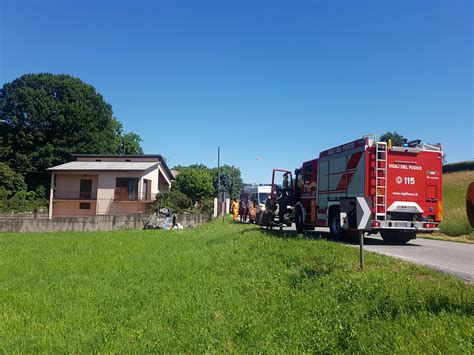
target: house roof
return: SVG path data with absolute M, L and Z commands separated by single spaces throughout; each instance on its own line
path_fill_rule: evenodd
M 75 158 L 81 157 L 100 158 L 152 158 L 156 159 L 160 162 L 161 166 L 167 175 L 170 180 L 174 180 L 174 177 L 172 173 L 166 163 L 162 155 L 158 154 L 154 154 L 132 155 L 122 155 L 92 154 L 73 154 L 72 157 Z M 52 168 L 48 169 L 49 170 Z
M 100 161 L 102 162 L 79 161 L 74 161 L 52 167 L 46 170 L 56 171 L 60 170 L 61 171 L 67 170 L 72 171 L 76 170 L 81 171 L 87 170 L 88 171 L 122 171 L 126 170 L 133 171 L 144 171 L 158 165 L 158 162 L 119 162 L 121 161 L 110 162 Z
M 176 178 L 179 173 L 179 171 L 175 169 L 170 169 L 170 171 L 173 177 L 173 179 L 177 179 Z

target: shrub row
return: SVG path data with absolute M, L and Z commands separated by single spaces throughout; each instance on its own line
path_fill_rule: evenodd
M 470 171 L 474 170 L 474 160 L 470 160 L 472 161 L 466 161 L 454 163 L 451 163 L 443 165 L 443 173 L 448 173 L 460 171 Z
M 47 203 L 46 199 L 42 198 L 37 198 L 35 192 L 31 191 L 23 191 L 13 192 L 0 188 L 0 212 L 4 213 L 17 212 L 42 212 L 47 211 Z

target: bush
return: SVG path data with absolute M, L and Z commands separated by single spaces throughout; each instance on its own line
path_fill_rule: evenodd
M 443 173 L 448 173 L 460 171 L 473 171 L 474 169 L 474 160 L 470 160 L 472 161 L 468 161 L 453 163 L 443 165 Z
M 4 188 L 0 188 L 0 212 L 6 213 L 11 212 L 38 212 L 46 210 L 46 203 L 47 203 L 45 199 L 37 199 L 34 191 L 19 191 L 14 193 L 10 191 L 5 190 Z
M 6 164 L 0 161 L 0 187 L 7 191 L 16 192 L 26 190 L 27 186 L 22 175 L 17 173 Z
M 186 195 L 194 201 L 192 202 L 201 202 L 209 198 L 213 197 L 214 193 L 213 180 L 212 176 L 210 172 L 202 169 L 189 168 L 184 170 L 179 173 L 173 185 L 173 189 L 180 191 Z
M 198 207 L 199 211 L 197 212 L 204 213 L 210 215 L 212 215 L 214 211 L 214 200 L 212 197 L 211 199 L 207 199 L 200 203 Z
M 156 201 L 152 207 L 154 210 L 161 206 L 169 207 L 173 212 L 178 213 L 192 208 L 193 204 L 192 200 L 190 198 L 180 191 L 173 190 L 169 192 L 162 192 L 157 195 Z

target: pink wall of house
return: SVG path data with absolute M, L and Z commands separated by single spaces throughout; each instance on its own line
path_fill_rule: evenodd
M 139 201 L 114 201 L 116 182 L 116 178 L 139 178 L 138 188 L 139 196 L 142 198 L 144 194 L 143 187 L 143 179 L 148 179 L 152 180 L 152 193 L 153 198 L 158 191 L 156 185 L 154 188 L 153 186 L 158 184 L 157 182 L 158 170 L 153 168 L 153 171 L 149 172 L 111 171 L 101 172 L 99 176 L 99 186 L 97 206 L 97 215 L 108 214 L 119 214 L 136 213 L 140 211 L 139 205 Z
M 52 203 L 54 204 L 53 209 L 53 216 L 57 217 L 64 216 L 96 216 L 96 200 L 84 201 L 58 200 L 56 200 Z M 81 209 L 80 203 L 86 203 L 90 204 L 90 209 Z
M 98 180 L 98 174 L 79 174 L 76 172 L 62 172 L 64 173 L 56 174 L 55 197 L 63 199 L 75 199 L 79 198 L 80 187 L 80 183 L 81 179 L 87 179 L 92 180 L 92 191 L 91 198 L 93 199 L 97 198 Z

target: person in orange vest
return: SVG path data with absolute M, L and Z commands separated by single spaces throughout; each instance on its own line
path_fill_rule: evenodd
M 233 220 L 235 223 L 238 219 L 239 211 L 239 202 L 234 197 L 232 205 Z
M 257 213 L 256 208 L 254 202 L 251 201 L 249 204 L 249 215 L 250 223 L 255 223 L 256 221 L 256 215 Z

